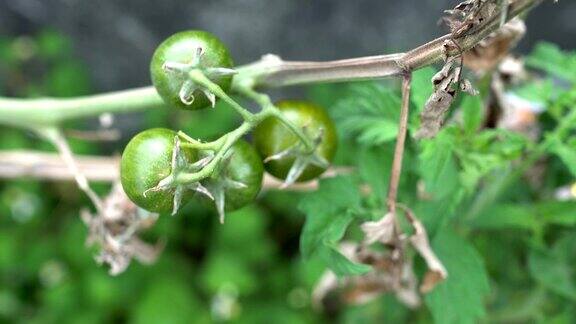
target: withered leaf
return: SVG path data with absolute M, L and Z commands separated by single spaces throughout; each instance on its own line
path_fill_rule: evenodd
M 444 117 L 453 101 L 454 97 L 453 93 L 450 92 L 443 89 L 437 89 L 430 97 L 427 101 L 423 110 L 420 116 L 421 118 L 421 123 L 420 127 L 414 137 L 418 139 L 427 138 L 432 138 L 439 132 L 444 122 Z

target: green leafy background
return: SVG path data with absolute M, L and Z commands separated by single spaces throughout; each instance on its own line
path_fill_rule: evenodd
M 323 180 L 318 191 L 307 193 L 265 191 L 257 202 L 227 216 L 226 225 L 219 225 L 214 210 L 198 203 L 188 204 L 177 217 L 161 217 L 156 226 L 144 235 L 148 241 L 165 240 L 166 248 L 157 263 L 146 267 L 134 261 L 125 273 L 113 278 L 93 260 L 94 251 L 85 247 L 86 230 L 79 218 L 79 210 L 90 204 L 72 183 L 20 179 L 0 182 L 0 322 L 29 323 L 201 323 L 220 322 L 243 323 L 479 323 L 574 323 L 576 319 L 576 278 L 574 272 L 576 256 L 576 202 L 554 200 L 555 188 L 572 184 L 576 175 L 576 118 L 576 54 L 562 51 L 551 44 L 540 44 L 525 62 L 541 74 L 541 78 L 513 89 L 516 94 L 547 107 L 539 121 L 546 135 L 534 142 L 517 133 L 498 129 L 482 130 L 482 97 L 461 97 L 450 117 L 452 121 L 434 139 L 415 142 L 409 136 L 400 191 L 400 200 L 413 208 L 430 233 L 432 246 L 448 270 L 449 278 L 424 298 L 424 306 L 411 311 L 387 294 L 365 305 L 336 304 L 321 311 L 313 309 L 310 294 L 319 277 L 328 268 L 340 276 L 358 275 L 371 271 L 369 266 L 351 262 L 336 249 L 342 239 L 360 240 L 359 223 L 382 217 L 397 124 L 400 98 L 398 82 L 390 81 L 308 87 L 308 99 L 329 108 L 341 134 L 336 164 L 355 167 L 356 173 Z M 83 64 L 74 58 L 69 41 L 49 29 L 39 34 L 16 38 L 0 37 L 0 89 L 3 95 L 27 97 L 49 96 L 66 97 L 91 93 L 90 81 Z M 221 103 L 216 109 L 196 113 L 156 110 L 117 118 L 123 130 L 123 140 L 111 144 L 71 140 L 76 154 L 118 154 L 131 135 L 146 127 L 165 126 L 186 131 L 194 137 L 211 138 L 234 127 L 239 119 Z M 409 132 L 417 130 L 419 112 L 431 91 L 429 81 L 435 70 L 427 68 L 414 73 Z M 0 149 L 52 150 L 49 146 L 27 133 L 7 128 L 0 128 Z M 529 171 L 536 161 L 546 161 L 548 166 L 541 182 L 533 186 L 518 171 Z M 72 128 L 94 128 L 97 121 L 89 120 L 66 125 Z M 416 194 L 421 180 L 428 195 L 424 200 Z M 109 191 L 109 185 L 96 183 L 95 188 L 101 195 Z M 416 257 L 416 273 L 424 272 L 424 263 Z M 359 189 L 366 184 L 372 189 L 367 195 Z

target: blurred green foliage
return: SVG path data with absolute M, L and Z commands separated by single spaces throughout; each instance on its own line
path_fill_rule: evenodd
M 425 224 L 436 252 L 448 269 L 449 278 L 425 298 L 425 307 L 410 311 L 389 294 L 364 305 L 327 308 L 323 313 L 312 308 L 311 290 L 327 267 L 340 275 L 360 274 L 370 270 L 367 266 L 351 262 L 336 250 L 340 240 L 358 238 L 357 224 L 382 216 L 392 158 L 400 97 L 396 82 L 365 82 L 348 85 L 320 85 L 309 88 L 310 99 L 329 108 L 340 130 L 340 144 L 336 164 L 356 167 L 356 174 L 323 180 L 315 193 L 264 192 L 256 203 L 227 216 L 225 225 L 219 225 L 213 207 L 191 202 L 175 217 L 162 216 L 145 237 L 149 242 L 162 241 L 167 245 L 158 262 L 152 265 L 131 264 L 126 272 L 114 278 L 93 260 L 94 252 L 85 247 L 87 231 L 79 217 L 79 210 L 90 204 L 71 182 L 52 183 L 26 179 L 0 182 L 0 322 L 27 323 L 201 323 L 220 322 L 243 323 L 385 323 L 479 323 L 573 323 L 576 319 L 576 254 L 576 202 L 554 200 L 555 189 L 573 183 L 576 162 L 573 113 L 576 102 L 574 54 L 561 52 L 552 44 L 539 45 L 527 63 L 547 73 L 542 81 L 523 84 L 513 90 L 519 96 L 545 104 L 547 110 L 539 116 L 547 134 L 536 143 L 519 134 L 499 129 L 482 129 L 481 98 L 464 96 L 457 106 L 459 123 L 448 124 L 435 139 L 418 142 L 408 139 L 399 200 L 412 207 Z M 74 57 L 71 42 L 57 33 L 48 29 L 36 35 L 14 38 L 0 37 L 0 94 L 11 96 L 73 96 L 91 93 L 88 70 Z M 131 116 L 136 129 L 123 129 L 125 139 L 141 129 L 160 126 L 183 130 L 194 137 L 209 139 L 233 128 L 240 121 L 230 108 L 220 103 L 215 109 L 192 113 L 159 109 Z M 419 111 L 431 92 L 429 81 L 435 70 L 428 68 L 414 73 L 409 131 L 417 129 Z M 29 134 L 3 127 L 0 131 L 0 149 L 53 149 Z M 547 159 L 548 168 L 538 187 L 530 186 L 526 178 L 513 175 L 530 158 Z M 73 150 L 79 154 L 108 154 L 111 145 L 71 139 Z M 431 196 L 420 200 L 414 191 L 420 178 Z M 79 121 L 67 126 L 74 128 L 90 127 L 90 121 Z M 367 196 L 357 189 L 360 183 L 368 184 L 372 190 Z M 109 191 L 109 185 L 94 184 L 100 195 Z M 113 150 L 119 153 L 126 141 L 118 141 Z M 423 263 L 416 261 L 417 273 L 423 272 Z

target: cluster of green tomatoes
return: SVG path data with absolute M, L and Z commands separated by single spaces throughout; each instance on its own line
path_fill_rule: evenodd
M 287 185 L 316 178 L 325 171 L 333 159 L 337 143 L 335 126 L 324 109 L 309 102 L 289 100 L 268 105 L 265 112 L 251 114 L 247 110 L 244 125 L 212 142 L 203 142 L 191 138 L 185 134 L 164 128 L 148 129 L 134 136 L 124 150 L 121 163 L 121 180 L 124 190 L 130 199 L 141 208 L 156 213 L 176 213 L 179 207 L 197 196 L 202 199 L 214 202 L 222 222 L 224 212 L 240 208 L 253 201 L 261 190 L 264 170 L 282 180 Z M 155 50 L 150 67 L 152 81 L 158 93 L 169 107 L 191 110 L 202 109 L 214 105 L 217 99 L 233 100 L 226 94 L 234 90 L 232 81 L 237 71 L 233 69 L 233 62 L 226 46 L 212 34 L 202 31 L 184 31 L 169 37 Z M 241 139 L 249 131 L 253 131 L 253 144 Z

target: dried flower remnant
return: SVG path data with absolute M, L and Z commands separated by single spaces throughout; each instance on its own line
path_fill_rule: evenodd
M 113 187 L 109 195 L 103 199 L 101 212 L 93 215 L 87 210 L 81 210 L 81 217 L 89 231 L 86 243 L 89 246 L 97 246 L 101 251 L 94 257 L 98 263 L 104 263 L 110 265 L 110 275 L 117 275 L 125 271 L 133 258 L 144 264 L 151 264 L 156 260 L 162 249 L 162 244 L 153 245 L 145 242 L 137 236 L 140 231 L 151 227 L 155 222 L 158 215 L 144 211 L 131 202 L 122 190 L 122 187 L 118 181 Z
M 398 300 L 412 309 L 421 305 L 421 293 L 428 293 L 439 283 L 447 278 L 447 271 L 430 246 L 427 234 L 423 225 L 407 207 L 399 204 L 413 230 L 413 234 L 403 233 L 397 225 L 394 214 L 388 212 L 381 220 L 363 223 L 361 227 L 365 235 L 364 240 L 361 244 L 350 242 L 345 242 L 340 245 L 340 252 L 354 262 L 372 265 L 373 271 L 364 275 L 339 278 L 331 271 L 326 271 L 313 291 L 313 301 L 318 308 L 327 296 L 336 291 L 342 301 L 349 304 L 359 304 L 368 302 L 385 293 L 394 293 Z M 423 258 L 428 268 L 420 286 L 418 286 L 418 278 L 414 275 L 410 246 Z M 373 244 L 381 244 L 387 249 L 377 250 L 372 248 Z

